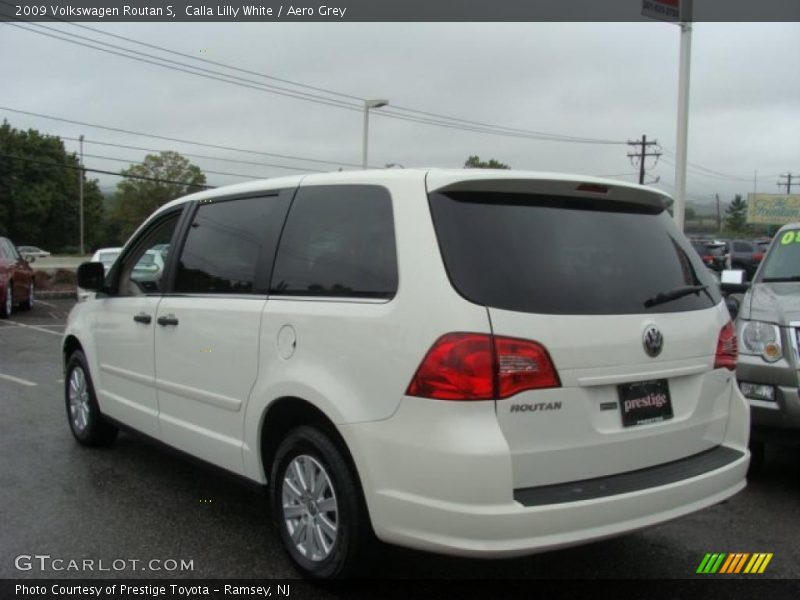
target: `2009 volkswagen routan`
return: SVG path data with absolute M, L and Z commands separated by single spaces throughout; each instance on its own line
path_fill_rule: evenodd
M 98 293 L 72 310 L 63 342 L 66 410 L 72 433 L 82 445 L 109 444 L 120 424 L 269 487 L 273 515 L 287 552 L 304 575 L 340 577 L 357 569 L 375 537 L 390 543 L 447 554 L 483 557 L 514 556 L 596 540 L 660 523 L 720 502 L 744 488 L 748 460 L 748 409 L 734 378 L 737 355 L 735 331 L 715 283 L 666 210 L 671 200 L 654 189 L 600 179 L 509 171 L 455 170 L 386 170 L 281 178 L 197 193 L 162 206 L 135 233 L 106 277 L 100 264 L 86 263 L 79 270 L 80 286 Z M 141 279 L 134 268 L 141 256 L 156 245 L 167 258 L 160 276 Z

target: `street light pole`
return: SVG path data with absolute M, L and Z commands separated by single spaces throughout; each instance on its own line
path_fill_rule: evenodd
M 691 22 L 681 22 L 679 69 L 677 134 L 676 149 L 676 169 L 674 219 L 678 228 L 682 231 L 684 227 L 684 221 L 686 201 L 686 172 L 688 136 L 689 90 L 691 54 L 691 39 L 692 27 Z
M 362 152 L 362 168 L 366 170 L 368 167 L 368 139 L 369 117 L 369 108 L 379 108 L 388 105 L 389 101 L 385 99 L 372 99 L 364 101 L 363 131 Z
M 83 161 L 83 146 L 84 136 L 82 133 L 79 137 L 80 149 L 80 159 L 79 182 L 79 210 L 80 232 L 80 243 L 79 245 L 80 255 L 84 255 L 84 187 L 83 182 L 84 178 Z

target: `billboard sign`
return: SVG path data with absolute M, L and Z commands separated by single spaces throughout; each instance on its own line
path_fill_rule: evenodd
M 663 21 L 674 22 L 687 22 L 691 21 L 691 0 L 642 0 L 642 15 L 649 18 Z
M 748 207 L 747 222 L 754 224 L 782 225 L 795 222 L 800 222 L 800 195 L 774 194 L 757 194 L 749 193 L 748 198 Z

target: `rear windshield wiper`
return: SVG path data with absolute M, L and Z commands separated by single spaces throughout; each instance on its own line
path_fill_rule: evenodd
M 654 306 L 672 301 L 686 296 L 690 294 L 702 292 L 707 290 L 708 285 L 693 285 L 691 286 L 685 286 L 659 293 L 652 298 L 646 300 L 644 304 L 645 308 L 650 308 Z
M 800 281 L 800 276 L 792 276 L 790 277 L 766 277 L 761 280 L 765 283 L 778 282 L 795 282 Z

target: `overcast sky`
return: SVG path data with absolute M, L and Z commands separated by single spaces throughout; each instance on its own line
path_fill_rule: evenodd
M 390 163 L 412 166 L 461 167 L 470 154 L 497 159 L 519 169 L 573 172 L 636 180 L 637 170 L 626 155 L 633 149 L 623 144 L 568 143 L 498 135 L 407 121 L 381 115 L 383 111 L 426 118 L 418 113 L 398 113 L 398 107 L 519 130 L 619 142 L 645 135 L 658 141 L 664 153 L 657 163 L 648 158 L 648 181 L 660 176 L 659 188 L 673 192 L 677 101 L 679 27 L 665 23 L 483 23 L 461 24 L 413 23 L 283 23 L 89 23 L 91 28 L 210 60 L 346 95 L 341 97 L 229 70 L 235 76 L 351 104 L 361 104 L 364 98 L 388 98 L 391 106 L 370 111 L 370 165 L 380 167 Z M 263 152 L 328 161 L 350 168 L 361 163 L 362 112 L 260 91 L 136 61 L 0 24 L 0 106 L 139 132 Z M 690 99 L 688 200 L 708 203 L 718 192 L 724 199 L 753 191 L 756 170 L 758 192 L 779 193 L 778 174 L 790 171 L 800 176 L 800 23 L 694 24 Z M 142 159 L 147 152 L 95 144 L 102 142 L 260 163 L 264 166 L 190 157 L 204 170 L 268 177 L 306 172 L 269 164 L 313 170 L 336 170 L 338 165 L 212 149 L 97 129 L 1 110 L 0 115 L 18 129 L 32 127 L 49 134 L 71 137 L 85 136 L 85 166 L 116 171 Z M 74 34 L 222 72 L 226 69 L 137 45 L 69 24 L 48 25 L 54 35 Z M 247 179 L 208 173 L 209 184 L 222 185 Z M 112 186 L 119 179 L 100 175 L 101 185 Z M 77 142 L 65 141 L 68 150 L 77 150 Z

